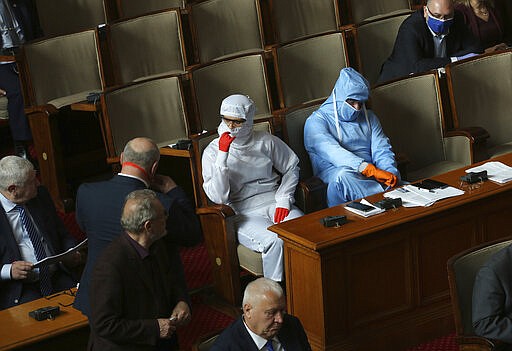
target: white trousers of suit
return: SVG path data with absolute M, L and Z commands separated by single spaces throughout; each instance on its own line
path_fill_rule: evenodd
M 274 224 L 273 221 L 276 205 L 274 204 L 267 206 L 263 206 L 253 210 L 246 211 L 242 214 L 236 215 L 235 221 L 235 228 L 237 232 L 239 243 L 252 250 L 262 253 L 263 272 L 265 277 L 280 282 L 283 280 L 283 241 L 279 238 L 277 234 L 267 229 L 270 226 Z M 290 212 L 284 221 L 302 216 L 304 214 L 297 208 L 293 205 Z

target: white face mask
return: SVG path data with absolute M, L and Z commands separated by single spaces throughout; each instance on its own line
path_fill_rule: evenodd
M 242 128 L 241 126 L 239 127 L 237 127 L 230 129 L 230 132 L 231 136 L 235 136 L 239 133 Z

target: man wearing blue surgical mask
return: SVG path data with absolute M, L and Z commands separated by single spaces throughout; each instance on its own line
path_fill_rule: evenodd
M 379 82 L 383 82 L 413 74 L 443 67 L 450 63 L 477 55 L 483 51 L 480 45 L 464 22 L 462 14 L 454 10 L 453 0 L 428 0 L 424 7 L 411 15 L 402 23 L 397 36 L 392 54 L 384 63 L 382 67 Z

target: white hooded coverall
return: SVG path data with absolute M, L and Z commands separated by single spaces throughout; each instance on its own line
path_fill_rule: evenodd
M 214 139 L 205 149 L 202 157 L 203 189 L 213 203 L 230 205 L 236 213 L 234 222 L 239 241 L 243 245 L 262 254 L 264 276 L 276 281 L 283 281 L 283 242 L 276 234 L 266 229 L 273 223 L 276 206 L 290 210 L 286 220 L 301 216 L 302 212 L 294 206 L 294 192 L 299 179 L 298 156 L 280 139 L 267 132 L 253 131 L 253 121 L 255 110 L 254 103 L 248 97 L 241 95 L 232 95 L 223 100 L 221 107 L 221 115 L 246 120 L 241 127 L 230 129 L 223 120 L 218 127 L 219 136 L 228 131 L 235 138 L 227 152 L 219 151 L 219 138 Z

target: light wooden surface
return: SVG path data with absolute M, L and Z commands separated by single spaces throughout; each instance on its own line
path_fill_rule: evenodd
M 447 278 L 446 263 L 451 256 L 480 243 L 512 235 L 512 183 L 500 185 L 487 181 L 479 188 L 458 197 L 442 200 L 430 207 L 402 208 L 367 218 L 360 217 L 339 206 L 333 207 L 269 227 L 284 240 L 286 284 L 288 311 L 301 319 L 314 350 L 401 350 L 453 332 L 454 328 Z M 324 228 L 321 222 L 322 218 L 331 215 L 346 215 L 349 222 L 339 228 Z M 460 169 L 433 178 L 459 188 L 459 177 L 465 173 Z M 512 153 L 496 159 L 512 166 Z M 382 193 L 367 198 L 371 203 L 382 199 Z
M 36 344 L 50 338 L 74 331 L 88 326 L 87 317 L 71 306 L 67 307 L 60 306 L 59 302 L 64 305 L 70 305 L 73 301 L 75 297 L 62 294 L 49 300 L 43 298 L 0 311 L 0 350 L 7 350 Z M 29 311 L 48 306 L 59 306 L 60 308 L 60 314 L 55 319 L 51 320 L 37 321 L 28 315 Z

